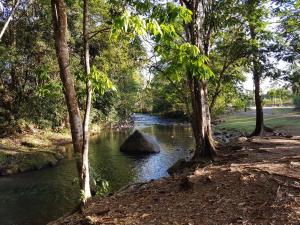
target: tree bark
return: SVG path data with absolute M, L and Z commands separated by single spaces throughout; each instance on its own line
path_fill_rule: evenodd
M 81 175 L 83 183 L 83 203 L 87 202 L 87 199 L 91 197 L 90 183 L 89 166 L 88 154 L 89 150 L 89 127 L 90 115 L 92 96 L 92 91 L 91 82 L 89 78 L 91 70 L 90 67 L 89 43 L 88 30 L 89 32 L 89 11 L 88 6 L 89 2 L 88 0 L 84 0 L 83 24 L 83 31 L 84 53 L 85 68 L 86 78 L 86 105 L 83 126 L 83 148 L 82 153 L 83 151 L 82 158 L 82 173 Z
M 69 65 L 68 35 L 67 32 L 67 18 L 65 5 L 64 0 L 51 0 L 52 12 L 53 25 L 55 38 L 55 43 L 56 53 L 60 70 L 60 76 L 63 86 L 63 90 L 68 110 L 69 116 L 69 120 L 71 128 L 72 140 L 75 153 L 81 153 L 82 149 L 82 126 L 79 108 L 76 95 L 73 78 L 71 75 Z
M 196 161 L 200 160 L 202 158 L 212 158 L 216 155 L 214 142 L 212 137 L 211 122 L 207 94 L 207 83 L 204 79 L 199 81 L 196 77 L 189 76 L 191 81 L 190 82 L 191 86 L 190 87 L 192 98 L 192 110 L 193 108 L 192 123 L 193 133 L 195 138 L 196 146 L 195 151 L 193 156 L 193 160 Z

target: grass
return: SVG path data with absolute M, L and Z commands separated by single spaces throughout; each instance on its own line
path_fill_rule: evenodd
M 254 116 L 234 115 L 236 116 L 228 117 L 224 123 L 217 125 L 217 129 L 223 130 L 236 131 L 249 133 L 253 131 L 255 127 L 255 118 Z M 265 120 L 265 124 L 269 127 L 274 128 L 289 127 L 292 129 L 299 129 L 300 125 L 300 121 L 299 112 L 293 112 L 295 113 L 278 114 L 266 117 Z

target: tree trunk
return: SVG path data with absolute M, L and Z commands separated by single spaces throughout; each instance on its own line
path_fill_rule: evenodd
M 254 75 L 255 96 L 256 115 L 256 124 L 255 129 L 251 135 L 252 136 L 259 136 L 263 135 L 264 127 L 264 118 L 262 104 L 260 93 L 260 76 L 254 68 L 253 76 Z
M 71 75 L 69 65 L 68 35 L 67 32 L 67 18 L 65 5 L 64 0 L 51 0 L 52 14 L 53 26 L 55 38 L 55 43 L 56 53 L 60 70 L 60 76 L 63 86 L 63 90 L 68 111 L 69 115 L 69 121 L 71 129 L 73 147 L 75 153 L 79 155 L 76 161 L 78 173 L 81 175 L 82 167 L 82 159 L 81 155 L 82 151 L 82 137 L 83 133 L 82 128 L 81 118 L 75 90 L 73 78 Z M 83 188 L 83 180 L 80 175 L 79 183 L 82 190 Z
M 197 78 L 190 75 L 192 82 L 190 82 L 192 86 L 190 87 L 192 98 L 192 110 L 193 108 L 192 124 L 194 136 L 195 138 L 196 146 L 193 158 L 194 161 L 198 161 L 202 158 L 212 158 L 216 155 L 214 143 L 212 136 L 211 123 L 209 108 L 208 104 L 207 91 L 206 81 L 204 80 L 199 81 Z
M 259 136 L 263 135 L 264 131 L 264 118 L 262 104 L 260 93 L 260 83 L 262 75 L 261 66 L 259 60 L 259 52 L 257 47 L 255 46 L 253 50 L 252 57 L 252 61 L 253 67 L 252 69 L 253 73 L 253 77 L 255 93 L 256 116 L 256 124 L 255 129 L 252 133 L 251 136 Z M 256 34 L 255 29 L 256 28 L 251 25 L 249 26 L 250 30 L 251 40 L 254 41 L 256 40 Z
M 89 21 L 88 14 L 89 16 L 88 4 L 88 0 L 84 0 L 83 24 L 84 54 L 85 67 L 86 79 L 86 105 L 84 118 L 83 129 L 83 142 L 82 167 L 82 171 L 81 175 L 83 183 L 83 198 L 82 200 L 84 204 L 87 200 L 87 199 L 91 197 L 90 185 L 89 164 L 88 156 L 89 148 L 89 128 L 90 114 L 92 97 L 92 93 L 91 82 L 89 78 L 90 74 L 90 66 L 89 43 L 89 39 L 88 35 L 89 25 Z
M 212 135 L 211 124 L 211 120 L 208 100 L 207 85 L 207 80 L 202 78 L 198 78 L 189 70 L 187 76 L 188 76 L 189 88 L 191 93 L 192 103 L 192 123 L 193 133 L 195 138 L 196 146 L 193 158 L 194 161 L 198 161 L 202 158 L 212 158 L 216 155 L 214 141 Z M 204 40 L 200 37 L 204 37 L 201 32 L 204 32 L 204 20 L 205 14 L 203 10 L 203 5 L 198 1 L 194 0 L 192 1 L 182 1 L 186 6 L 189 9 L 193 12 L 192 22 L 185 26 L 186 35 L 189 42 L 193 45 L 197 46 L 202 54 L 208 55 L 209 47 L 204 45 Z
M 69 120 L 71 128 L 72 140 L 75 153 L 81 153 L 82 149 L 82 126 L 80 114 L 75 90 L 74 85 L 73 77 L 71 75 L 69 65 L 68 35 L 67 32 L 67 18 L 64 0 L 51 0 L 52 12 L 53 25 L 55 38 L 55 43 L 56 53 L 59 65 L 60 71 L 60 76 L 63 86 L 63 90 L 69 114 Z

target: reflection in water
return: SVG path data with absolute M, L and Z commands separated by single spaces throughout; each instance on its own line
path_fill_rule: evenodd
M 0 224 L 7 225 L 16 224 L 20 225 L 39 224 L 44 224 L 50 220 L 60 216 L 73 209 L 78 199 L 79 187 L 75 183 L 73 186 L 73 179 L 77 176 L 75 164 L 71 161 L 65 160 L 56 167 L 39 171 L 30 172 L 22 174 L 0 178 Z
M 193 148 L 193 140 L 190 127 L 186 125 L 177 124 L 172 121 L 165 121 L 156 117 L 136 114 L 134 117 L 136 128 L 156 138 L 161 147 L 161 153 L 147 156 L 130 156 L 119 151 L 119 147 L 132 131 L 130 130 L 119 132 L 107 131 L 94 138 L 90 141 L 90 160 L 92 169 L 96 175 L 108 181 L 113 191 L 131 182 L 144 181 L 157 178 L 168 175 L 166 171 L 174 162 L 181 158 L 189 157 L 188 149 Z M 0 224 L 10 225 L 14 224 L 21 225 L 33 224 L 35 225 L 44 224 L 72 210 L 78 201 L 79 195 L 79 190 L 78 183 L 73 181 L 77 176 L 75 162 L 69 154 L 68 159 L 63 160 L 57 167 L 6 177 L 0 177 Z

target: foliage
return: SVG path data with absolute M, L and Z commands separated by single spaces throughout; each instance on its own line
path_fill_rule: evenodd
M 111 123 L 126 119 L 135 111 L 152 111 L 158 113 L 164 113 L 178 110 L 188 115 L 191 106 L 186 75 L 188 71 L 198 78 L 208 79 L 208 91 L 211 110 L 214 115 L 226 112 L 230 107 L 241 109 L 249 105 L 249 98 L 243 94 L 242 83 L 245 79 L 244 74 L 252 69 L 253 52 L 257 53 L 260 66 L 264 76 L 282 77 L 290 83 L 294 94 L 299 94 L 299 67 L 296 62 L 299 55 L 299 0 L 285 0 L 273 2 L 265 1 L 214 1 L 205 21 L 205 27 L 211 27 L 210 50 L 208 55 L 204 55 L 198 47 L 189 43 L 185 34 L 185 25 L 192 21 L 192 11 L 176 3 L 168 2 L 129 0 L 125 1 L 113 0 L 91 0 L 90 12 L 91 16 L 90 41 L 90 50 L 92 69 L 92 81 L 94 89 L 92 116 L 92 122 Z M 51 31 L 51 9 L 49 1 L 24 1 L 16 11 L 16 15 L 0 43 L 0 117 L 2 122 L 16 123 L 16 121 L 24 120 L 42 127 L 63 127 L 67 120 L 62 88 L 60 81 L 54 49 L 54 44 Z M 84 108 L 85 80 L 82 62 L 82 1 L 66 1 L 68 8 L 68 27 L 70 35 L 70 69 L 76 80 L 76 89 L 81 109 Z M 273 57 L 290 63 L 287 71 L 279 71 L 272 62 Z M 152 77 L 147 84 L 142 74 L 147 66 Z M 255 27 L 256 38 L 250 41 L 250 26 Z M 275 27 L 277 34 L 269 28 L 273 20 L 280 25 Z M 8 16 L 3 12 L 0 16 L 1 25 Z M 149 62 L 147 52 L 151 48 L 152 58 Z M 4 8 L 11 4 L 9 1 L 2 1 Z M 148 42 L 152 47 L 145 47 Z
M 118 90 L 116 88 L 106 74 L 101 72 L 97 70 L 95 66 L 92 66 L 91 73 L 91 80 L 93 85 L 92 86 L 94 90 L 95 91 L 101 96 L 105 94 L 105 92 L 109 90 L 116 91 Z
M 294 97 L 293 95 L 293 102 L 296 108 L 300 108 L 300 96 L 299 95 L 295 95 Z
M 59 71 L 55 54 L 55 49 L 51 29 L 51 9 L 49 1 L 24 2 L 18 10 L 0 44 L 0 100 L 1 113 L 0 117 L 8 122 L 8 118 L 15 120 L 23 119 L 42 127 L 49 126 L 53 128 L 62 127 L 66 124 L 67 114 L 62 87 L 59 76 Z M 93 103 L 95 115 L 93 122 L 104 121 L 116 122 L 122 118 L 127 118 L 136 108 L 137 94 L 141 89 L 143 83 L 140 71 L 145 62 L 145 50 L 140 40 L 136 39 L 132 41 L 131 34 L 121 34 L 116 40 L 110 40 L 110 32 L 112 28 L 112 19 L 119 7 L 119 2 L 114 3 L 102 0 L 90 0 L 91 24 L 91 41 L 90 52 L 92 64 L 92 81 L 95 93 Z M 70 35 L 70 41 L 69 46 L 71 51 L 70 60 L 70 69 L 76 80 L 76 86 L 77 96 L 80 104 L 80 108 L 84 108 L 85 94 L 85 80 L 82 59 L 82 40 L 81 36 L 82 26 L 82 5 L 80 1 L 67 1 L 68 9 L 68 27 Z M 0 15 L 0 23 L 6 19 L 4 15 Z M 106 117 L 111 118 L 106 121 Z
M 100 180 L 95 181 L 97 182 L 97 190 L 96 195 L 99 196 L 103 196 L 107 194 L 110 190 L 110 186 L 108 182 L 109 181 L 103 180 L 102 179 Z
M 287 64 L 285 70 L 282 75 L 284 80 L 289 82 L 290 85 L 294 94 L 300 94 L 300 71 L 299 67 L 300 47 L 300 15 L 300 5 L 299 0 L 281 0 L 279 1 L 275 1 L 272 6 L 273 10 L 273 15 L 279 18 L 280 23 L 277 27 L 277 40 L 274 45 L 274 48 L 276 52 L 275 56 L 278 60 L 282 60 Z
M 45 12 L 49 9 L 49 5 L 41 2 L 37 2 L 30 7 L 25 6 L 18 8 L 17 13 L 18 24 L 13 20 L 0 45 L 0 47 L 7 50 L 1 51 L 0 55 L 1 61 L 0 65 L 1 75 L 1 83 L 5 90 L 0 94 L 1 102 L 0 106 L 11 113 L 15 120 L 24 119 L 37 124 L 41 121 L 48 120 L 52 122 L 53 126 L 58 126 L 62 122 L 65 109 L 63 102 L 63 96 L 57 72 L 57 68 L 52 38 L 50 34 L 48 36 L 45 27 L 51 26 L 51 21 L 46 17 Z M 25 12 L 27 16 L 22 16 Z M 35 16 L 35 20 L 30 19 Z

